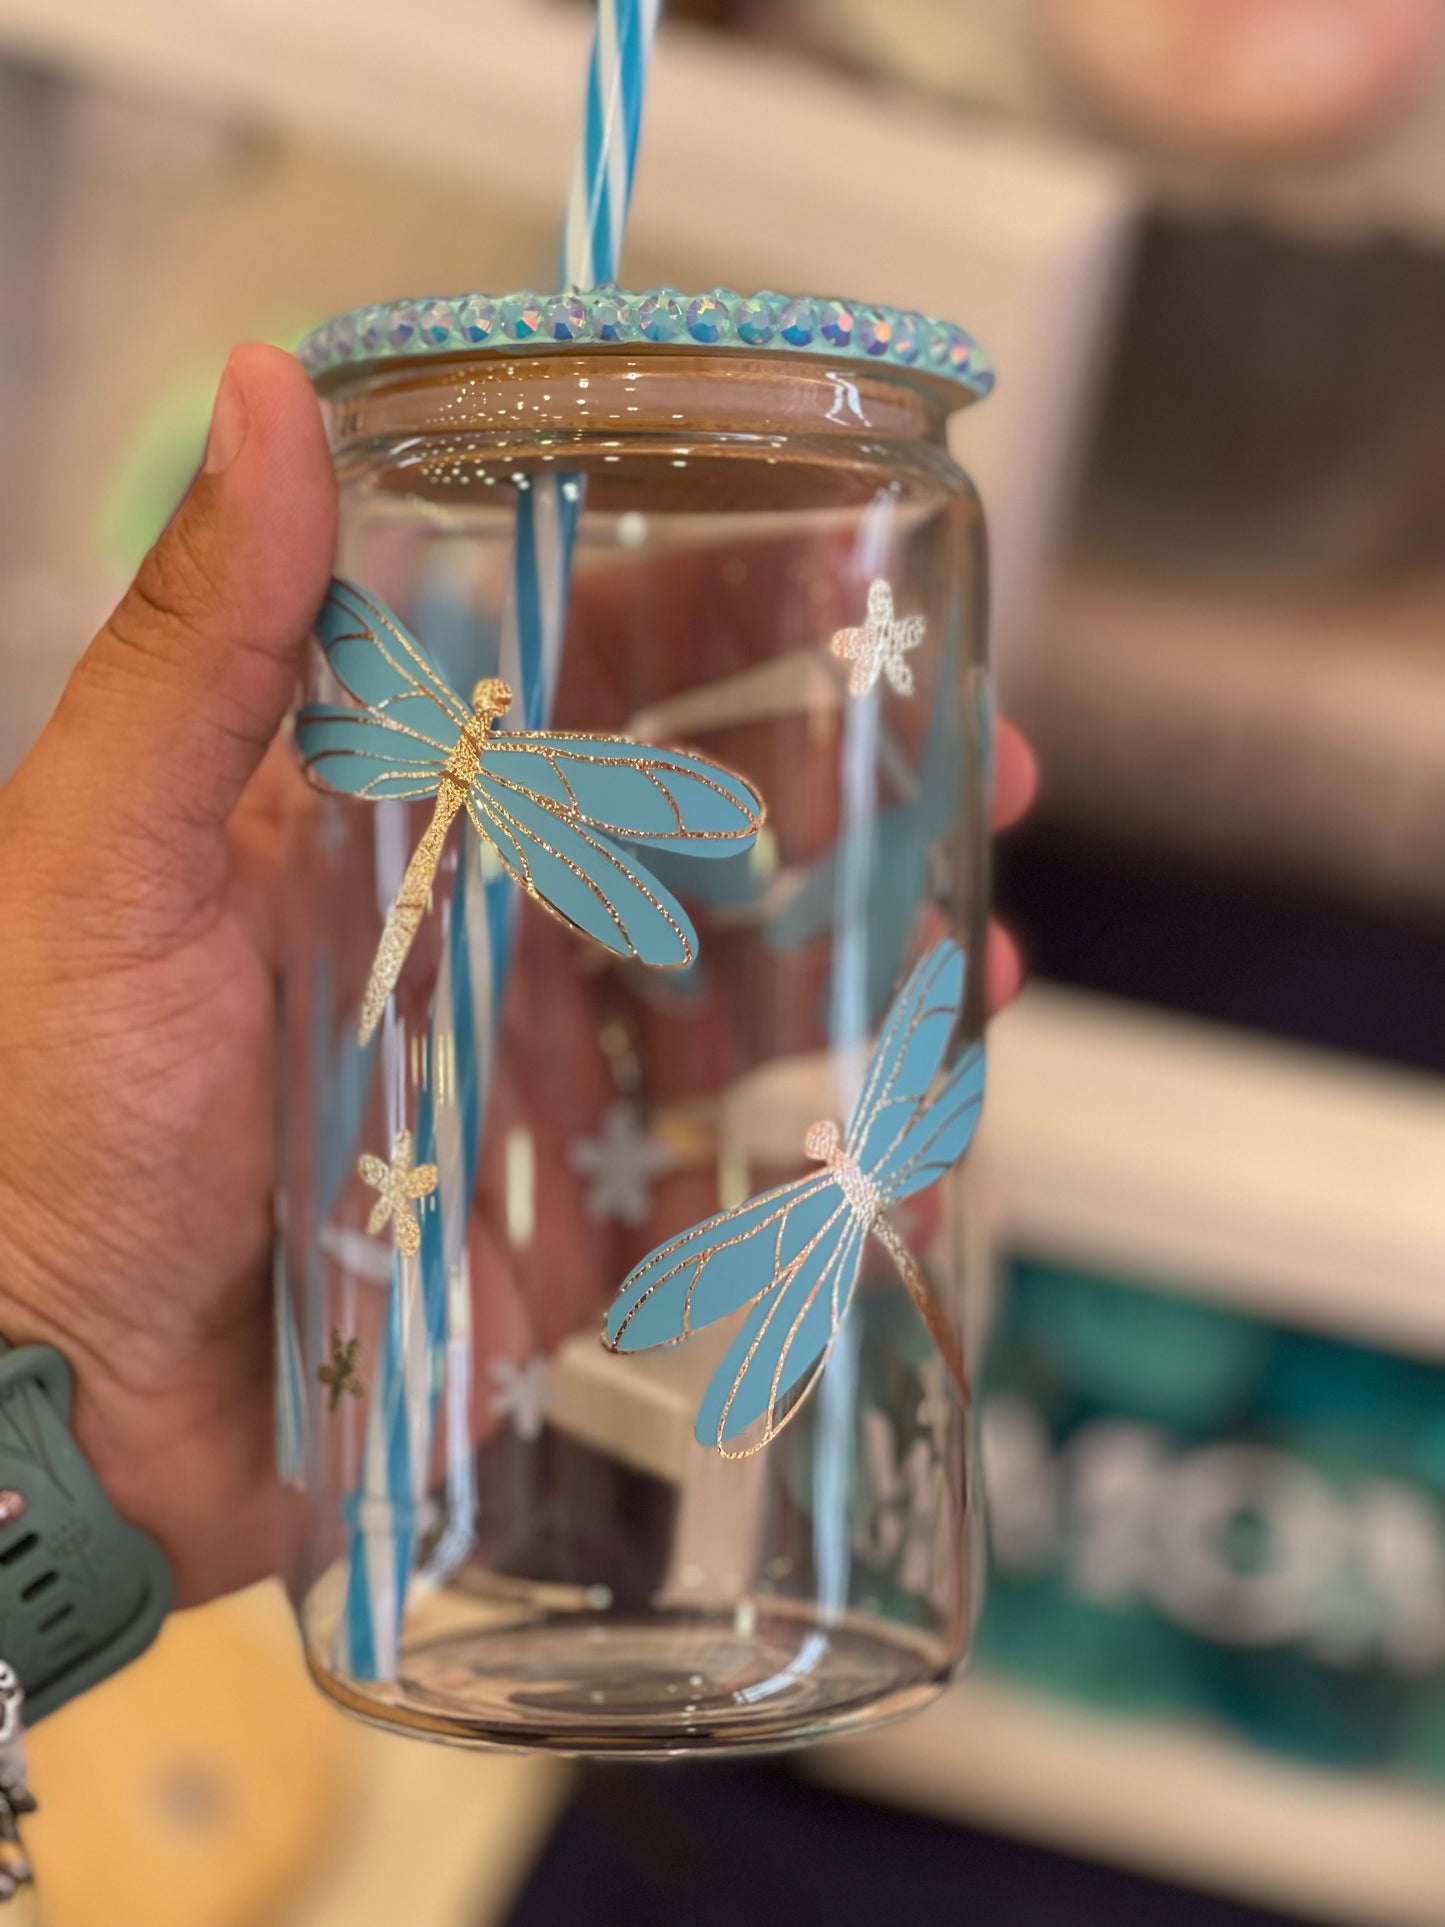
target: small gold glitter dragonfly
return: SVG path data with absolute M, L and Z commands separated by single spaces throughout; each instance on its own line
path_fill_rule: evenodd
M 920 615 L 895 617 L 892 589 L 887 580 L 875 579 L 868 590 L 866 627 L 840 629 L 831 640 L 831 652 L 836 658 L 854 662 L 849 682 L 849 694 L 858 698 L 870 692 L 882 673 L 894 691 L 903 697 L 915 694 L 914 676 L 904 654 L 920 647 L 924 639 L 924 618 Z
M 390 1219 L 397 1249 L 405 1257 L 414 1257 L 420 1249 L 421 1232 L 415 1204 L 437 1189 L 439 1168 L 434 1164 L 414 1166 L 411 1131 L 398 1130 L 393 1140 L 390 1163 L 367 1152 L 358 1159 L 358 1170 L 365 1183 L 380 1193 L 365 1227 L 369 1236 L 377 1236 Z
M 330 1339 L 330 1361 L 318 1368 L 317 1377 L 328 1393 L 328 1411 L 335 1413 L 343 1394 L 359 1398 L 363 1396 L 365 1389 L 358 1372 L 361 1352 L 361 1340 L 356 1337 L 343 1340 L 339 1331 L 333 1327 Z

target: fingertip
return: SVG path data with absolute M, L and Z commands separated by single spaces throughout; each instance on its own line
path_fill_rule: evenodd
M 328 437 L 319 401 L 303 368 L 293 355 L 268 343 L 242 343 L 231 352 L 223 379 L 241 392 L 247 424 L 244 442 L 224 473 L 214 478 L 224 519 L 230 571 L 247 577 L 245 600 L 261 630 L 287 636 L 310 623 L 334 566 L 337 525 L 337 496 Z
M 986 1004 L 989 1015 L 996 1014 L 1016 998 L 1024 983 L 1026 973 L 1019 947 L 1012 935 L 995 921 L 990 923 L 987 936 L 986 971 Z
M 206 464 L 72 678 L 51 739 L 57 753 L 81 760 L 87 784 L 101 779 L 125 821 L 150 825 L 180 819 L 209 831 L 229 814 L 286 712 L 310 631 L 335 562 L 337 494 L 329 447 L 316 397 L 300 364 L 282 350 L 254 342 L 233 350 L 219 384 Z
M 1017 728 L 1002 718 L 996 726 L 994 750 L 994 792 L 992 800 L 992 818 L 995 829 L 1007 828 L 1019 821 L 1029 810 L 1036 798 L 1039 785 L 1039 769 L 1036 756 L 1030 744 Z
M 235 345 L 228 358 L 227 368 L 246 388 L 249 394 L 258 398 L 270 397 L 281 408 L 305 406 L 319 416 L 319 405 L 309 378 L 301 364 L 293 354 L 273 344 L 262 342 L 245 342 Z
M 260 454 L 273 460 L 280 456 L 330 475 L 330 453 L 321 404 L 304 369 L 293 355 L 271 344 L 243 342 L 231 351 L 223 377 L 235 382 L 244 393 L 251 430 L 244 453 L 249 460 Z

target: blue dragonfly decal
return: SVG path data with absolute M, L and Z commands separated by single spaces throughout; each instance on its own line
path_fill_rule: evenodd
M 676 1343 L 729 1314 L 752 1307 L 704 1394 L 696 1424 L 696 1439 L 732 1458 L 762 1449 L 797 1411 L 824 1365 L 857 1280 L 865 1241 L 871 1233 L 891 1256 L 962 1396 L 968 1387 L 958 1344 L 919 1267 L 886 1215 L 892 1204 L 936 1182 L 962 1157 L 975 1131 L 984 1092 L 983 1047 L 971 1045 L 933 1091 L 962 1003 L 966 963 L 960 946 L 946 939 L 924 954 L 895 1000 L 872 1055 L 846 1135 L 831 1121 L 810 1126 L 803 1148 L 825 1168 L 715 1216 L 653 1251 L 626 1279 L 607 1317 L 604 1340 L 613 1351 L 633 1352 Z
M 316 622 L 316 636 L 339 683 L 361 706 L 309 704 L 297 718 L 296 738 L 307 774 L 322 787 L 369 800 L 436 799 L 432 819 L 415 849 L 385 924 L 362 1003 L 358 1036 L 364 1046 L 376 1029 L 423 918 L 450 825 L 462 809 L 520 887 L 571 926 L 618 954 L 658 968 L 685 968 L 696 954 L 696 936 L 687 914 L 668 889 L 616 841 L 662 847 L 692 857 L 722 857 L 751 846 L 762 824 L 763 803 L 746 782 L 706 757 L 670 749 L 644 748 L 625 738 L 554 731 L 493 731 L 512 703 L 512 691 L 499 676 L 478 681 L 469 706 L 440 674 L 419 642 L 385 607 L 353 584 L 334 580 Z

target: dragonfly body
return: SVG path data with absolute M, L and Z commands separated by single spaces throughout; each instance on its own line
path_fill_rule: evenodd
M 822 1163 L 832 1172 L 857 1223 L 865 1234 L 871 1231 L 885 1206 L 884 1194 L 862 1168 L 857 1159 L 847 1148 L 837 1124 L 832 1119 L 813 1124 L 806 1133 L 803 1146 L 805 1155 Z
M 822 1162 L 834 1176 L 862 1237 L 874 1236 L 892 1258 L 960 1394 L 968 1396 L 966 1368 L 955 1335 L 941 1312 L 913 1256 L 886 1216 L 889 1199 L 881 1186 L 863 1169 L 857 1157 L 849 1151 L 836 1123 L 830 1120 L 812 1124 L 804 1139 L 805 1154 Z
M 957 1018 L 964 987 L 964 957 L 959 946 L 945 940 L 923 956 L 894 1002 L 872 1056 L 846 1135 L 831 1121 L 810 1126 L 803 1147 L 824 1169 L 718 1214 L 658 1248 L 630 1273 L 608 1315 L 604 1340 L 615 1351 L 643 1350 L 685 1341 L 699 1329 L 740 1310 L 747 1314 L 703 1397 L 696 1425 L 697 1439 L 732 1457 L 764 1446 L 794 1414 L 821 1371 L 859 1275 L 865 1241 L 874 1236 L 892 1258 L 962 1397 L 968 1388 L 959 1344 L 920 1267 L 886 1215 L 893 1204 L 942 1178 L 963 1154 L 973 1135 L 982 1102 L 984 1062 L 981 1046 L 969 1046 L 933 1090 Z
M 701 858 L 733 855 L 755 841 L 763 816 L 761 801 L 744 781 L 707 758 L 679 750 L 645 748 L 623 738 L 550 731 L 495 731 L 492 726 L 511 704 L 511 690 L 501 678 L 483 678 L 469 707 L 434 668 L 421 645 L 385 608 L 353 585 L 334 581 L 317 621 L 317 637 L 337 680 L 358 706 L 311 704 L 297 718 L 297 740 L 308 774 L 322 786 L 369 800 L 432 799 L 434 810 L 391 905 L 362 1002 L 358 1036 L 365 1044 L 381 1019 L 427 909 L 447 834 L 461 810 L 522 888 L 563 920 L 615 953 L 658 968 L 685 967 L 695 955 L 695 937 L 684 909 L 642 863 L 617 843 L 665 846 Z
M 429 908 L 434 881 L 451 825 L 466 804 L 471 785 L 479 772 L 487 731 L 494 720 L 512 705 L 510 687 L 501 677 L 480 681 L 473 693 L 472 720 L 462 726 L 442 772 L 432 817 L 410 859 L 385 923 L 363 999 L 359 1029 L 360 1041 L 365 1044 L 378 1026 L 416 935 Z

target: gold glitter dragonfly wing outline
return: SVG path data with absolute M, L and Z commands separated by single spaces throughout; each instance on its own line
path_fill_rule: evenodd
M 501 677 L 482 678 L 468 707 L 432 665 L 421 645 L 385 607 L 351 583 L 332 583 L 315 630 L 336 679 L 359 707 L 313 703 L 300 712 L 295 733 L 306 773 L 321 787 L 371 801 L 435 798 L 433 814 L 407 866 L 384 926 L 362 1002 L 358 1038 L 365 1045 L 379 1022 L 430 902 L 432 886 L 452 822 L 462 810 L 520 887 L 562 920 L 615 953 L 657 968 L 684 968 L 696 954 L 696 933 L 680 904 L 637 858 L 616 843 L 665 846 L 696 857 L 725 857 L 749 848 L 762 825 L 764 805 L 746 781 L 706 757 L 678 750 L 643 748 L 623 737 L 559 731 L 494 732 L 493 726 L 511 705 L 512 691 Z
M 656 1249 L 627 1277 L 608 1315 L 603 1340 L 614 1351 L 646 1350 L 684 1341 L 703 1326 L 745 1309 L 749 1312 L 704 1394 L 695 1427 L 698 1440 L 734 1458 L 759 1450 L 796 1414 L 821 1373 L 858 1276 L 865 1239 L 874 1235 L 892 1257 L 961 1395 L 967 1396 L 966 1374 L 956 1338 L 913 1256 L 885 1215 L 890 1205 L 938 1180 L 963 1156 L 976 1126 L 984 1088 L 983 1048 L 971 1045 L 930 1096 L 958 1017 L 965 977 L 962 949 L 946 940 L 924 955 L 896 1000 L 877 1043 L 845 1138 L 831 1121 L 811 1126 L 803 1148 L 825 1168 L 717 1215 Z

